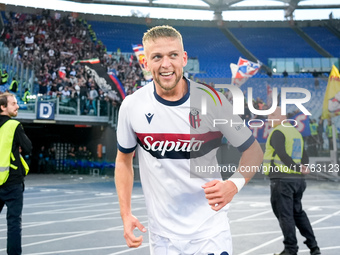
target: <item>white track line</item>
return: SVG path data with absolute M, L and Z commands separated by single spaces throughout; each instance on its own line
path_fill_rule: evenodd
M 282 235 L 280 236 L 262 244 L 244 252 L 238 255 L 241 255 L 254 254 L 253 252 L 261 248 L 273 243 L 282 239 L 283 237 Z M 340 211 L 338 211 L 334 213 L 320 219 L 310 224 L 313 225 L 314 225 L 323 221 L 339 214 L 340 214 Z

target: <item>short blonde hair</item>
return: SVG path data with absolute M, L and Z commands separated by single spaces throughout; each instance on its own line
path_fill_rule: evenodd
M 159 38 L 167 38 L 165 37 L 172 38 L 176 38 L 180 40 L 182 46 L 183 48 L 183 42 L 181 34 L 174 28 L 168 25 L 164 25 L 160 26 L 156 26 L 150 29 L 146 32 L 144 34 L 142 42 L 144 46 L 146 42 L 150 40 L 155 40 Z

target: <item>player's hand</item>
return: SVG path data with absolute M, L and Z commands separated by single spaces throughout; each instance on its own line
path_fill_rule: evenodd
M 302 164 L 299 166 L 301 166 L 300 170 L 301 174 L 305 175 L 310 174 L 310 169 L 306 166 Z
M 135 228 L 138 228 L 141 232 L 145 233 L 146 232 L 146 228 L 142 225 L 136 217 L 132 215 L 128 215 L 130 216 L 126 216 L 123 218 L 124 230 L 124 237 L 129 248 L 136 248 L 140 246 L 142 244 L 143 240 L 143 236 L 136 237 L 133 232 Z
M 218 211 L 231 201 L 236 193 L 237 193 L 237 189 L 236 185 L 232 182 L 230 181 L 226 181 L 214 180 L 204 184 L 202 187 L 204 189 L 205 195 L 205 196 L 208 200 L 209 205 L 210 205 L 213 210 Z

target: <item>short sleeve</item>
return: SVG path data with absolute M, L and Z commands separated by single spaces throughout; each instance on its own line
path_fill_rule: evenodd
M 122 152 L 125 153 L 129 153 L 134 151 L 137 145 L 137 138 L 132 126 L 131 119 L 130 119 L 133 114 L 133 109 L 131 103 L 130 96 L 129 96 L 124 99 L 124 100 L 120 108 L 118 117 L 117 134 L 118 149 Z
M 245 121 L 238 115 L 233 115 L 233 106 L 226 98 L 223 94 L 220 94 L 222 102 L 222 109 L 217 112 L 217 118 L 221 120 L 219 125 L 215 125 L 228 141 L 232 145 L 237 148 L 241 152 L 246 150 L 252 145 L 255 140 L 254 136 L 252 135 L 252 131 L 248 128 Z

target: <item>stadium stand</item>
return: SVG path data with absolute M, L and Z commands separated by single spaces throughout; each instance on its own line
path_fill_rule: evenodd
M 241 43 L 251 51 L 261 62 L 266 63 L 268 62 L 268 58 L 289 58 L 306 57 L 310 58 L 315 57 L 322 57 L 314 50 L 300 37 L 290 28 L 274 27 L 257 27 L 255 28 L 230 28 L 230 31 L 239 39 Z
M 319 27 L 305 27 L 301 29 L 305 32 L 315 41 L 322 47 L 335 57 L 340 57 L 340 53 L 339 49 L 340 39 L 330 32 L 326 27 L 321 26 Z
M 143 79 L 140 68 L 132 50 L 132 44 L 141 44 L 142 35 L 148 28 L 149 24 L 137 24 L 125 22 L 116 22 L 80 19 L 76 19 L 67 14 L 61 17 L 58 13 L 27 14 L 1 11 L 5 26 L 2 38 L 4 44 L 8 46 L 10 53 L 26 65 L 34 64 L 36 77 L 34 90 L 32 94 L 42 94 L 48 98 L 58 97 L 62 98 L 62 109 L 67 112 L 70 107 L 75 109 L 72 99 L 80 96 L 80 89 L 85 86 L 86 103 L 80 114 L 93 114 L 96 110 L 91 108 L 89 92 L 94 85 L 103 103 L 106 99 L 95 83 L 84 71 L 81 65 L 71 66 L 72 61 L 98 57 L 107 70 L 114 72 L 123 85 L 127 94 L 131 93 L 140 86 Z M 289 25 L 277 26 L 273 23 L 263 24 L 256 26 L 232 26 L 227 28 L 237 40 L 232 43 L 225 34 L 222 27 L 211 24 L 194 25 L 184 22 L 173 25 L 183 34 L 184 46 L 190 58 L 198 59 L 200 67 L 199 73 L 188 74 L 198 81 L 211 84 L 230 82 L 231 74 L 229 63 L 237 63 L 239 57 L 245 57 L 235 43 L 240 44 L 266 66 L 270 59 L 298 58 L 317 59 L 323 60 L 321 55 Z M 273 87 L 280 88 L 287 85 L 307 88 L 311 93 L 313 98 L 322 98 L 327 84 L 328 71 L 318 73 L 319 77 L 313 77 L 311 68 L 307 68 L 304 73 L 290 73 L 285 77 L 279 73 L 269 74 L 266 70 L 262 70 L 243 85 L 242 90 L 246 91 L 248 87 L 257 87 L 253 92 L 254 103 L 258 99 L 266 103 L 267 99 L 267 85 Z M 335 57 L 339 57 L 339 37 L 320 22 L 318 26 L 301 26 L 302 31 L 307 34 L 319 45 Z M 308 110 L 312 112 L 314 118 L 321 116 L 322 100 L 311 100 L 306 106 Z M 35 33 L 34 49 L 27 48 L 24 38 L 31 33 Z M 0 87 L 2 93 L 9 88 L 9 84 Z M 64 87 L 69 87 L 70 93 L 65 95 Z M 62 37 L 62 41 L 53 42 L 53 39 Z M 11 79 L 17 70 L 11 70 Z M 99 114 L 107 114 L 107 109 Z M 75 114 L 76 110 L 72 111 L 67 114 Z M 77 79 L 73 78 L 76 74 Z
M 93 30 L 96 32 L 97 36 L 102 41 L 104 45 L 106 45 L 108 51 L 112 52 L 116 52 L 118 48 L 122 52 L 127 52 L 132 53 L 132 44 L 141 44 L 141 38 L 143 37 L 143 33 L 147 30 L 147 26 L 143 25 L 123 23 L 114 22 L 92 21 L 87 22 L 92 25 Z
M 242 55 L 228 39 L 224 35 L 219 28 L 197 27 L 177 27 L 183 36 L 184 46 L 190 57 L 194 57 L 199 58 L 201 73 L 194 76 L 197 78 L 202 79 L 209 77 L 220 78 L 231 77 L 229 62 L 237 62 L 238 58 Z

